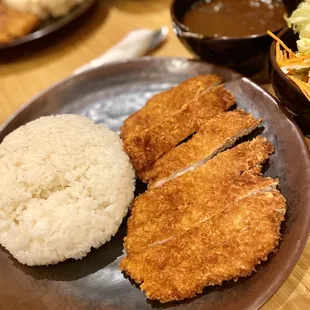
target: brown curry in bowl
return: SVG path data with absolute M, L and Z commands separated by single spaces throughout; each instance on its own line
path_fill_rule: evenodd
M 185 14 L 182 22 L 190 31 L 212 37 L 239 37 L 265 34 L 267 30 L 275 31 L 285 27 L 285 22 L 284 17 L 286 10 L 282 0 L 207 0 L 195 2 Z

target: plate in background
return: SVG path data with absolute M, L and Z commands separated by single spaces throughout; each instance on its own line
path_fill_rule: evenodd
M 309 150 L 300 131 L 279 107 L 276 99 L 248 79 L 227 69 L 201 62 L 177 58 L 143 58 L 145 59 L 110 64 L 66 79 L 38 95 L 25 105 L 0 127 L 0 142 L 10 132 L 25 123 L 44 115 L 63 113 L 77 113 L 85 115 L 117 131 L 126 117 L 143 106 L 147 99 L 153 95 L 181 82 L 185 79 L 198 74 L 217 73 L 225 79 L 227 87 L 236 97 L 238 106 L 263 119 L 264 135 L 275 145 L 275 153 L 270 158 L 266 175 L 280 178 L 280 188 L 287 201 L 288 208 L 285 222 L 282 228 L 283 237 L 278 252 L 271 255 L 269 260 L 258 267 L 256 273 L 235 283 L 230 281 L 221 286 L 206 288 L 203 294 L 194 299 L 162 305 L 147 300 L 144 294 L 122 274 L 118 267 L 123 249 L 122 241 L 126 233 L 125 221 L 116 236 L 98 250 L 94 250 L 81 261 L 70 260 L 51 267 L 29 267 L 21 265 L 4 249 L 0 247 L 0 309 L 94 309 L 98 310 L 167 308 L 177 306 L 181 309 L 256 309 L 263 305 L 277 290 L 286 279 L 299 259 L 308 237 L 310 225 L 310 192 L 308 188 L 310 181 L 310 171 Z
M 55 19 L 51 18 L 41 22 L 38 28 L 32 32 L 22 37 L 16 39 L 9 43 L 5 44 L 0 44 L 0 51 L 5 50 L 9 48 L 17 46 L 37 40 L 47 36 L 61 29 L 66 26 L 80 17 L 85 13 L 95 4 L 96 0 L 86 0 L 81 4 L 74 8 L 67 14 L 62 17 Z

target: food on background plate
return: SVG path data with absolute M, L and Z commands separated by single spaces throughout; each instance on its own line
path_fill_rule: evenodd
M 195 113 L 189 113 L 187 118 L 175 118 L 184 108 L 196 110 L 195 106 L 201 94 L 179 106 L 173 113 L 162 113 L 161 124 L 174 120 L 170 130 L 159 130 L 160 126 L 149 118 L 148 123 L 153 124 L 139 132 L 127 130 L 124 139 L 125 148 L 135 167 L 138 175 L 144 181 L 149 183 L 149 189 L 134 200 L 128 221 L 128 230 L 124 242 L 126 253 L 120 264 L 120 268 L 134 280 L 146 294 L 148 298 L 158 300 L 163 303 L 193 297 L 202 292 L 205 286 L 221 285 L 223 281 L 235 280 L 250 275 L 261 262 L 267 260 L 269 254 L 275 251 L 281 238 L 280 229 L 286 210 L 285 199 L 277 189 L 278 180 L 262 177 L 262 165 L 274 151 L 272 143 L 260 136 L 250 141 L 234 144 L 238 138 L 252 132 L 261 122 L 242 110 L 223 112 L 233 105 L 235 101 L 232 95 L 222 85 L 209 88 L 202 93 L 206 100 L 202 100 L 200 109 L 213 110 L 224 97 L 225 107 L 222 111 L 199 120 L 199 126 L 193 126 L 192 131 L 183 131 L 192 118 L 196 117 Z M 193 133 L 197 133 L 187 142 L 170 143 L 171 137 L 182 137 L 183 140 Z M 133 152 L 127 145 L 135 139 L 138 152 Z M 160 142 L 158 148 L 149 147 L 155 136 Z M 137 164 L 136 157 L 143 158 L 143 169 Z M 222 93 L 216 101 L 213 96 L 219 89 Z M 144 113 L 142 108 L 136 115 Z
M 40 21 L 35 15 L 28 13 L 23 12 L 13 9 L 7 7 L 0 2 L 0 44 L 6 44 L 17 38 L 22 37 L 31 32 L 38 26 Z
M 67 14 L 76 6 L 82 3 L 86 0 L 29 0 L 0 0 L 0 44 L 7 44 L 34 31 L 40 24 L 43 20 L 62 17 Z
M 210 37 L 239 37 L 262 34 L 265 34 L 268 29 L 275 31 L 285 27 L 284 15 L 286 11 L 282 0 L 223 0 L 213 0 L 211 1 L 196 1 L 193 5 L 185 14 L 182 22 L 190 31 Z
M 20 262 L 31 266 L 55 264 L 70 258 L 81 259 L 93 248 L 98 248 L 115 235 L 125 216 L 134 194 L 135 181 L 133 168 L 126 154 L 122 148 L 122 143 L 118 135 L 101 125 L 97 125 L 86 117 L 75 115 L 61 115 L 55 116 L 43 117 L 20 127 L 5 138 L 0 146 L 0 243 Z
M 7 6 L 15 9 L 21 11 L 33 14 L 39 18 L 43 20 L 51 17 L 56 18 L 66 15 L 72 9 L 76 6 L 86 1 L 84 0 L 2 0 Z
M 283 73 L 295 83 L 310 101 L 310 1 L 306 1 L 301 3 L 298 7 L 287 20 L 288 26 L 293 29 L 295 33 L 298 33 L 299 37 L 297 41 L 297 51 L 293 51 L 286 46 L 285 43 L 268 30 L 269 35 L 273 37 L 277 41 L 276 46 L 276 61 Z

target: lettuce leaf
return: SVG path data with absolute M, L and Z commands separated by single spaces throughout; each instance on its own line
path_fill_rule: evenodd
M 299 40 L 298 39 L 297 44 L 298 50 L 300 54 L 305 55 L 310 54 L 310 39 L 306 38 L 304 38 Z
M 286 19 L 288 26 L 294 30 L 294 32 L 299 34 L 299 39 L 297 43 L 298 50 L 300 54 L 305 55 L 310 53 L 310 1 L 305 1 L 307 2 L 302 2 L 292 14 L 289 18 Z

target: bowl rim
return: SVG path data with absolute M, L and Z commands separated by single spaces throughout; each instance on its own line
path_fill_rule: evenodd
M 177 25 L 182 31 L 181 35 L 177 29 L 176 31 L 178 36 L 179 35 L 185 37 L 189 37 L 202 40 L 223 41 L 230 41 L 251 40 L 261 38 L 266 38 L 270 36 L 267 33 L 263 34 L 256 34 L 238 37 L 220 36 L 214 37 L 216 36 L 209 36 L 205 35 L 195 32 L 192 31 L 176 17 L 175 11 L 180 0 L 173 0 L 170 6 L 170 13 L 173 23 Z M 274 33 L 279 33 L 284 27 L 279 28 L 279 29 L 272 31 Z M 192 3 L 202 1 L 200 0 L 194 0 Z
M 271 65 L 272 68 L 276 71 L 278 75 L 280 75 L 282 79 L 283 79 L 297 92 L 301 95 L 305 97 L 305 96 L 303 93 L 294 82 L 285 75 L 277 63 L 275 58 L 276 50 L 276 43 L 274 39 L 270 47 L 269 57 Z M 291 28 L 287 27 L 285 27 L 285 28 L 281 30 L 277 36 L 281 39 L 281 37 L 285 34 L 290 31 L 294 31 Z

